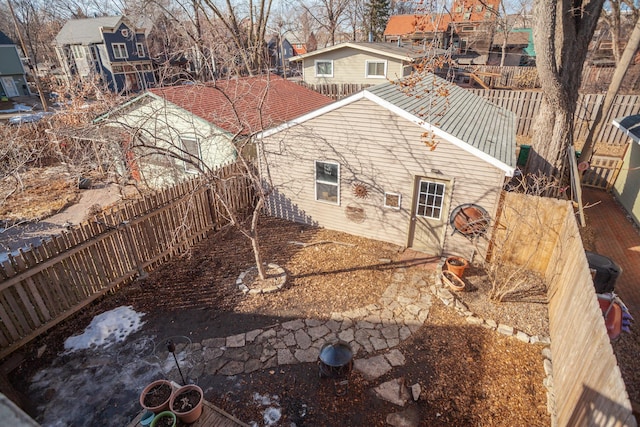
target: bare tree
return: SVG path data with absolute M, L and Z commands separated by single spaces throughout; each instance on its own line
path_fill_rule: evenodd
M 537 68 L 544 95 L 536 123 L 537 131 L 532 140 L 532 150 L 528 165 L 528 174 L 540 174 L 553 177 L 561 182 L 565 174 L 568 161 L 566 148 L 573 144 L 573 123 L 577 100 L 582 78 L 582 71 L 589 45 L 605 0 L 582 1 L 574 2 L 567 0 L 554 1 L 550 0 L 534 0 L 534 37 Z
M 604 120 L 609 114 L 616 96 L 619 90 L 625 75 L 640 45 L 640 17 L 638 19 L 620 60 L 617 64 L 603 104 L 600 104 L 597 109 L 596 115 L 588 133 L 580 155 L 579 161 L 590 161 L 596 136 L 599 136 Z
M 351 0 L 316 0 L 316 2 L 309 5 L 301 3 L 302 8 L 309 13 L 309 14 L 319 27 L 327 32 L 328 38 L 326 45 L 335 45 L 337 33 L 348 18 L 347 11 L 350 4 Z

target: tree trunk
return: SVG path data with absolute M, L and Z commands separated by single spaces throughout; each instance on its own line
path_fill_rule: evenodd
M 563 0 L 535 0 L 533 13 L 534 19 L 534 41 L 536 48 L 536 57 L 537 69 L 544 95 L 539 115 L 536 121 L 536 132 L 532 139 L 532 149 L 527 170 L 528 174 L 543 174 L 552 179 L 553 184 L 561 184 L 567 164 L 566 150 L 573 142 L 573 119 L 582 78 L 582 69 L 585 61 L 589 43 L 592 39 L 604 0 L 594 0 L 586 2 Z
M 254 254 L 254 257 L 259 277 L 262 280 L 266 279 L 265 269 L 262 260 L 262 256 L 260 248 L 258 232 L 258 221 L 260 213 L 264 204 L 264 197 L 260 197 L 257 202 L 253 212 L 251 227 L 251 238 L 250 238 Z
M 563 176 L 566 165 L 566 147 L 571 144 L 573 131 L 573 113 L 564 112 L 563 109 L 551 104 L 545 96 L 542 101 L 538 115 L 535 122 L 536 133 L 532 141 L 536 142 L 533 149 L 530 153 L 526 173 L 536 175 L 542 175 L 559 179 Z
M 599 136 L 603 124 L 603 118 L 608 117 L 613 103 L 621 85 L 625 75 L 633 59 L 634 55 L 640 44 L 640 19 L 638 19 L 620 60 L 617 64 L 603 104 L 599 106 L 593 123 L 589 130 L 578 161 L 590 161 L 593 151 L 593 147 L 595 143 L 595 138 Z

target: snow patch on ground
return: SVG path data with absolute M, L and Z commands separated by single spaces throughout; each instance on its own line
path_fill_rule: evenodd
M 254 393 L 253 398 L 253 402 L 259 406 L 267 406 L 267 408 L 262 412 L 263 416 L 264 426 L 269 427 L 276 426 L 282 415 L 278 395 L 262 395 L 258 393 Z M 258 427 L 259 424 L 254 421 L 249 424 L 255 427 Z
M 116 343 L 124 341 L 129 335 L 137 331 L 145 323 L 140 320 L 144 314 L 136 312 L 131 306 L 122 306 L 115 309 L 96 316 L 85 330 L 83 334 L 70 337 L 66 340 L 64 346 L 67 353 L 83 349 L 95 348 L 100 347 L 107 348 Z

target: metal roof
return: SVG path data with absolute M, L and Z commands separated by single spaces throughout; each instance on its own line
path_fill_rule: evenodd
M 111 28 L 116 26 L 123 17 L 121 16 L 104 17 L 68 20 L 57 35 L 54 40 L 57 45 L 76 44 L 80 44 L 87 45 L 95 43 L 102 43 L 103 39 L 101 29 L 103 27 Z
M 613 124 L 617 127 L 623 131 L 631 138 L 636 142 L 640 143 L 640 114 L 613 119 Z
M 290 58 L 289 61 L 295 61 L 323 54 L 335 50 L 349 48 L 382 55 L 408 61 L 422 58 L 428 55 L 439 54 L 444 54 L 446 50 L 430 48 L 426 50 L 422 47 L 406 46 L 399 46 L 393 43 L 371 42 L 346 42 Z
M 420 76 L 403 79 L 396 83 L 387 83 L 368 88 L 364 90 L 380 100 L 379 103 L 416 122 L 428 127 L 441 137 L 452 142 L 492 163 L 497 160 L 497 165 L 507 172 L 512 172 L 516 164 L 515 153 L 515 144 L 516 138 L 514 113 L 496 105 L 487 100 L 430 73 L 425 73 Z
M 263 132 L 259 137 L 266 137 L 335 110 L 364 98 L 376 103 L 441 138 L 448 141 L 466 151 L 503 171 L 506 176 L 513 176 L 516 164 L 515 152 L 516 142 L 515 119 L 514 113 L 496 105 L 471 92 L 430 73 L 425 73 L 393 82 L 370 87 L 361 92 L 313 111 L 281 125 Z

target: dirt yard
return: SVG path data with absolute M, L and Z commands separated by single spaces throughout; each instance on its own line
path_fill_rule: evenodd
M 326 230 L 317 229 L 272 219 L 264 219 L 262 223 L 264 252 L 268 261 L 281 265 L 288 273 L 288 284 L 279 292 L 262 295 L 242 295 L 234 284 L 238 274 L 252 265 L 253 257 L 248 241 L 232 229 L 204 241 L 185 256 L 167 263 L 143 280 L 104 298 L 26 348 L 27 360 L 10 376 L 15 386 L 28 396 L 28 381 L 39 369 L 49 366 L 57 358 L 66 337 L 80 333 L 95 315 L 122 305 L 132 305 L 134 309 L 145 313 L 145 330 L 156 331 L 164 336 L 185 335 L 195 342 L 206 338 L 227 336 L 295 318 L 328 318 L 332 312 L 358 308 L 376 302 L 389 283 L 394 270 L 404 266 L 410 271 L 419 271 L 431 282 L 431 272 L 400 262 L 400 247 Z M 540 345 L 527 344 L 468 323 L 434 297 L 433 306 L 423 327 L 398 347 L 407 362 L 379 379 L 368 381 L 354 371 L 350 379 L 348 395 L 336 397 L 331 380 L 320 380 L 315 362 L 238 375 L 230 388 L 224 378 L 206 376 L 198 380 L 200 385 L 214 390 L 206 398 L 244 421 L 263 420 L 262 408 L 254 403 L 255 394 L 278 397 L 282 410 L 282 417 L 277 425 L 333 426 L 338 425 L 385 425 L 387 415 L 405 409 L 375 397 L 372 390 L 378 383 L 401 377 L 407 385 L 421 383 L 423 391 L 419 401 L 408 404 L 421 420 L 420 425 L 497 425 L 549 425 Z M 290 242 L 330 242 L 305 247 Z M 45 352 L 40 358 L 36 354 L 38 349 Z
M 67 337 L 81 333 L 95 315 L 122 305 L 132 305 L 135 310 L 145 313 L 145 332 L 162 336 L 185 335 L 196 342 L 206 338 L 224 337 L 295 318 L 327 318 L 333 312 L 363 307 L 376 301 L 384 291 L 396 269 L 404 267 L 410 272 L 419 271 L 429 283 L 433 282 L 432 272 L 402 261 L 401 249 L 393 245 L 271 219 L 263 219 L 262 224 L 263 248 L 266 261 L 280 264 L 288 274 L 287 284 L 280 292 L 266 295 L 243 295 L 234 284 L 238 275 L 254 264 L 249 242 L 232 228 L 204 241 L 184 256 L 170 261 L 142 280 L 103 298 L 22 349 L 25 360 L 9 377 L 30 405 L 30 413 L 37 418 L 39 414 L 33 408 L 48 401 L 39 402 L 29 395 L 29 381 L 40 370 L 60 361 L 59 354 Z M 540 345 L 526 344 L 484 328 L 470 325 L 452 309 L 435 298 L 424 326 L 397 347 L 406 357 L 406 364 L 394 368 L 393 372 L 373 381 L 366 380 L 357 372 L 352 373 L 347 396 L 336 397 L 331 380 L 319 380 L 316 363 L 304 363 L 238 375 L 231 380 L 215 376 L 204 376 L 198 381 L 208 392 L 207 399 L 246 422 L 255 421 L 262 426 L 263 408 L 255 403 L 255 396 L 278 396 L 283 415 L 277 425 L 320 426 L 351 425 L 385 425 L 387 415 L 407 409 L 417 412 L 422 425 L 436 426 L 441 425 L 474 426 L 549 425 Z M 460 294 L 473 311 L 502 323 L 509 324 L 532 334 L 548 334 L 548 321 L 544 304 L 494 304 L 487 299 L 481 270 L 471 267 L 466 276 L 474 291 Z M 393 378 L 402 378 L 406 385 L 419 383 L 422 387 L 421 399 L 402 408 L 374 397 L 372 388 Z M 32 199 L 9 198 L 2 208 L 16 218 L 28 218 L 30 212 L 43 212 Z M 46 194 L 46 180 L 33 184 L 39 194 Z M 108 400 L 105 415 L 113 412 L 119 404 Z M 291 242 L 330 242 L 305 247 Z

